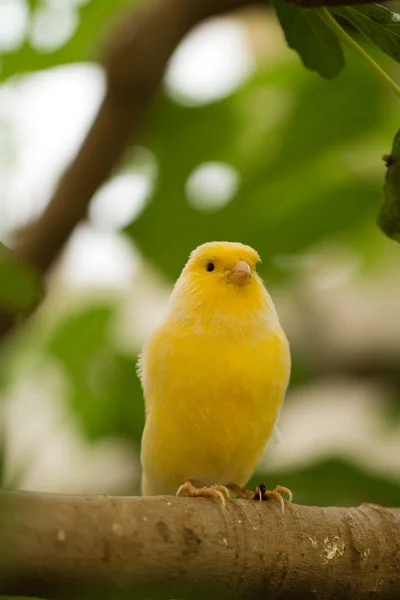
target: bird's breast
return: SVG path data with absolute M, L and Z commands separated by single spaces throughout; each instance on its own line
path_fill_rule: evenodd
M 286 390 L 290 368 L 290 359 L 287 341 L 280 327 L 262 339 L 228 343 L 217 339 L 210 340 L 203 336 L 184 336 L 179 339 L 164 334 L 154 345 L 144 373 L 146 396 L 149 408 L 146 436 L 153 443 L 150 451 L 155 457 L 163 455 L 164 469 L 177 469 L 183 477 L 194 477 L 205 480 L 218 476 L 225 477 L 236 475 L 236 482 L 247 477 L 246 473 L 254 469 L 271 434 Z

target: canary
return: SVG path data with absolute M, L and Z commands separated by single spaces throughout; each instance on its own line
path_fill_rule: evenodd
M 288 341 L 280 325 L 273 302 L 255 268 L 261 259 L 254 249 L 240 243 L 212 242 L 201 245 L 193 251 L 173 289 L 165 322 L 154 332 L 146 343 L 139 358 L 138 369 L 145 398 L 146 418 L 141 447 L 142 481 L 142 495 L 174 494 L 183 491 L 190 496 L 207 496 L 219 498 L 223 503 L 230 490 L 245 498 L 274 498 L 283 504 L 282 493 L 292 494 L 286 487 L 278 486 L 271 492 L 262 484 L 252 492 L 244 487 L 252 475 L 274 430 L 289 381 L 291 361 Z

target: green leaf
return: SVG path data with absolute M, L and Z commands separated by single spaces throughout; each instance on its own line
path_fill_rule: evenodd
M 395 240 L 400 242 L 400 130 L 398 130 L 394 139 L 391 154 L 386 156 L 387 171 L 383 189 L 384 193 L 384 198 L 378 216 L 378 225 L 387 236 Z
M 3 53 L 1 57 L 0 80 L 4 80 L 15 74 L 26 73 L 45 69 L 64 64 L 97 59 L 97 45 L 117 17 L 125 10 L 129 9 L 135 2 L 131 0 L 124 0 L 104 1 L 92 0 L 82 4 L 79 8 L 79 25 L 73 36 L 61 47 L 51 52 L 42 52 L 34 48 L 27 38 L 17 50 Z
M 273 4 L 287 41 L 289 47 L 298 52 L 304 65 L 309 69 L 317 72 L 326 79 L 331 79 L 337 76 L 342 70 L 344 66 L 344 57 L 340 43 L 335 35 L 324 22 L 316 10 L 301 8 L 284 0 L 273 0 Z
M 14 313 L 27 310 L 32 309 L 41 297 L 42 289 L 39 276 L 30 267 L 19 262 L 8 252 L 0 251 L 0 306 Z
M 356 28 L 363 35 L 396 61 L 400 63 L 400 17 L 385 7 L 378 4 L 367 4 L 355 6 L 337 6 L 330 8 L 330 12 L 344 18 Z

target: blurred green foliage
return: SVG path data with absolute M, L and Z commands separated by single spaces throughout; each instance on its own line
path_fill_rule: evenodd
M 177 277 L 190 251 L 198 244 L 214 239 L 238 240 L 256 247 L 263 258 L 262 273 L 270 286 L 293 279 L 293 270 L 281 268 L 279 255 L 299 255 L 324 243 L 345 244 L 358 250 L 363 257 L 380 252 L 385 240 L 375 237 L 375 216 L 380 202 L 384 166 L 370 169 L 369 149 L 376 151 L 376 165 L 389 145 L 398 117 L 398 108 L 388 102 L 388 94 L 359 60 L 346 52 L 346 67 L 340 76 L 328 82 L 303 69 L 298 61 L 280 60 L 273 66 L 264 64 L 235 91 L 223 99 L 198 106 L 190 105 L 181 99 L 161 91 L 151 108 L 146 129 L 137 143 L 151 151 L 157 166 L 152 191 L 143 210 L 124 232 L 151 265 L 170 283 Z M 139 447 L 144 420 L 143 398 L 136 372 L 137 347 L 129 354 L 119 349 L 113 334 L 116 305 L 93 302 L 92 306 L 69 314 L 49 332 L 35 331 L 22 345 L 31 344 L 34 353 L 58 366 L 67 383 L 67 400 L 73 417 L 91 442 L 113 436 L 123 437 Z M 293 488 L 296 502 L 346 505 L 370 501 L 388 505 L 398 505 L 400 489 L 398 484 L 353 466 L 350 459 L 333 459 L 265 477 L 270 488 L 279 483 Z M 20 47 L 2 56 L 1 79 L 56 66 L 94 58 L 96 45 L 117 15 L 127 7 L 128 0 L 109 2 L 92 0 L 79 6 L 79 24 L 73 36 L 60 48 L 51 52 L 40 52 L 26 39 Z M 199 166 L 212 162 L 221 163 L 237 171 L 239 186 L 226 206 L 220 209 L 197 208 L 188 202 L 187 181 Z M 18 269 L 7 270 L 0 265 L 0 299 L 20 310 L 35 296 L 35 285 Z M 305 384 L 318 377 L 318 371 L 300 351 L 293 358 L 293 385 Z M 335 76 L 342 67 L 340 48 L 333 41 L 326 75 Z M 326 60 L 314 45 L 311 57 L 319 60 L 318 70 L 325 69 Z M 282 21 L 282 10 L 293 10 L 280 2 L 278 12 Z M 30 12 L 37 10 L 40 3 L 30 0 Z M 261 477 L 257 473 L 250 485 L 256 485 Z M 16 360 L 22 351 L 18 345 L 15 350 Z M 4 385 L 13 385 L 8 376 Z M 393 245 L 393 254 L 400 251 Z
M 46 350 L 64 370 L 69 384 L 69 399 L 71 408 L 89 439 L 94 440 L 104 436 L 125 436 L 130 440 L 139 443 L 144 423 L 144 413 L 140 383 L 136 373 L 136 357 L 120 354 L 115 348 L 110 334 L 113 315 L 111 306 L 94 306 L 76 314 L 72 314 L 55 329 L 46 346 Z
M 357 506 L 365 502 L 379 504 L 385 506 L 397 506 L 400 498 L 400 483 L 385 478 L 358 467 L 343 459 L 333 457 L 328 460 L 318 462 L 310 467 L 299 468 L 267 476 L 266 483 L 269 489 L 273 489 L 277 485 L 283 485 L 295 491 L 295 503 L 320 506 Z M 249 488 L 253 489 L 260 483 L 262 474 L 255 474 L 249 483 Z
M 77 7 L 78 15 L 78 25 L 75 32 L 65 44 L 55 50 L 44 52 L 35 47 L 27 36 L 21 46 L 2 54 L 2 62 L 0 72 L 0 81 L 13 76 L 67 64 L 97 59 L 96 53 L 100 50 L 99 43 L 109 31 L 110 27 L 118 18 L 122 18 L 125 11 L 134 4 L 134 0 L 97 1 L 84 2 Z M 28 23 L 32 21 L 36 11 L 43 10 L 44 2 L 32 0 L 28 3 L 29 9 Z
M 172 280 L 179 274 L 183 260 L 195 246 L 211 239 L 238 239 L 257 248 L 263 259 L 263 266 L 269 277 L 284 275 L 277 270 L 273 258 L 278 255 L 302 252 L 321 239 L 340 239 L 344 232 L 374 221 L 381 194 L 381 182 L 367 173 L 349 168 L 343 157 L 348 147 L 379 132 L 384 119 L 386 96 L 369 72 L 362 68 L 356 58 L 349 56 L 347 69 L 339 79 L 328 83 L 302 72 L 295 63 L 259 72 L 232 95 L 218 102 L 196 107 L 180 105 L 165 96 L 159 100 L 150 121 L 150 130 L 141 141 L 156 155 L 158 174 L 154 190 L 144 211 L 126 230 L 140 250 Z M 193 209 L 186 200 L 185 185 L 191 173 L 202 164 L 215 161 L 229 164 L 238 170 L 241 180 L 237 193 L 224 209 L 211 214 Z M 278 107 L 290 103 L 287 114 L 279 116 Z M 265 122 L 269 111 L 277 113 L 276 120 Z M 361 163 L 363 158 L 355 155 L 354 162 Z M 368 102 L 360 104 L 360 98 L 369 98 Z
M 0 307 L 5 309 L 13 313 L 28 310 L 34 306 L 39 301 L 42 291 L 42 286 L 39 278 L 33 270 L 22 264 L 13 258 L 9 252 L 5 252 L 0 249 Z

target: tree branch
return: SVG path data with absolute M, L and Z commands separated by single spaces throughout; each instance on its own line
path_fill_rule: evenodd
M 96 496 L 89 497 L 2 491 L 0 495 L 0 594 L 61 598 L 86 589 L 92 596 L 100 591 L 116 599 L 118 591 L 140 598 L 203 598 L 206 593 L 222 599 L 256 599 L 294 598 L 394 600 L 400 598 L 400 509 L 386 509 L 373 505 L 363 505 L 358 508 L 322 508 L 288 505 L 283 518 L 277 504 L 240 501 L 229 502 L 225 511 L 214 500 L 177 498 L 162 496 L 149 498 Z

